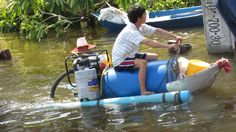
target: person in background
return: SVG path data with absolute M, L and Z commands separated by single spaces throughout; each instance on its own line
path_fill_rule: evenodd
M 139 48 L 141 44 L 144 44 L 153 48 L 164 48 L 168 49 L 172 48 L 176 50 L 177 50 L 178 44 L 180 44 L 183 38 L 179 36 L 171 33 L 163 29 L 150 26 L 146 24 L 145 25 L 146 19 L 146 12 L 145 8 L 136 5 L 129 8 L 127 13 L 130 23 L 120 32 L 115 41 L 112 51 L 112 62 L 115 70 L 118 71 L 131 71 L 135 69 L 139 68 L 139 73 L 138 73 L 140 89 L 141 94 L 144 95 L 152 94 L 155 93 L 151 91 L 147 91 L 146 86 L 146 78 L 147 62 L 149 61 L 156 60 L 157 58 L 157 54 L 153 53 L 143 53 L 139 52 Z M 158 41 L 147 38 L 145 36 L 149 35 L 153 35 L 155 34 L 167 39 L 172 39 L 176 40 L 176 44 L 170 44 L 170 45 L 162 43 Z

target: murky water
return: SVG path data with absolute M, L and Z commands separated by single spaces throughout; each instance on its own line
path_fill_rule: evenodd
M 208 90 L 194 97 L 193 101 L 186 105 L 156 104 L 134 104 L 121 106 L 91 107 L 81 108 L 70 106 L 64 109 L 60 109 L 52 105 L 56 103 L 71 102 L 75 101 L 70 91 L 64 88 L 57 91 L 55 101 L 49 98 L 50 89 L 57 76 L 64 71 L 64 59 L 75 46 L 76 39 L 78 35 L 74 34 L 63 41 L 59 41 L 50 39 L 46 41 L 38 43 L 22 39 L 16 34 L 8 34 L 0 36 L 0 49 L 9 48 L 13 57 L 13 61 L 0 61 L 0 131 L 115 131 L 193 131 L 234 131 L 236 118 L 236 71 L 236 61 L 234 56 L 229 54 L 212 55 L 207 53 L 205 46 L 204 34 L 202 28 L 194 28 L 192 29 L 177 30 L 173 32 L 186 37 L 185 43 L 191 43 L 193 47 L 191 51 L 183 56 L 189 59 L 200 59 L 209 62 L 213 62 L 222 57 L 228 58 L 232 63 L 232 71 L 228 74 L 221 72 L 212 87 Z M 94 34 L 88 33 L 87 41 L 97 45 L 97 49 L 107 49 L 111 52 L 112 45 L 115 39 L 115 35 L 109 35 L 101 33 L 94 38 Z M 141 47 L 143 51 L 159 53 L 159 59 L 168 59 L 172 56 L 166 50 L 160 49 L 154 49 L 145 46 Z M 44 108 L 40 106 L 49 106 Z

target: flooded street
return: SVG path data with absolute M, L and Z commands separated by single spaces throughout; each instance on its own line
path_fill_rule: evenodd
M 202 132 L 210 131 L 219 132 L 227 130 L 227 132 L 233 132 L 236 128 L 235 124 L 236 118 L 236 60 L 234 55 L 230 54 L 208 54 L 206 50 L 205 39 L 203 28 L 190 28 L 192 29 L 176 30 L 173 32 L 186 38 L 183 42 L 192 44 L 192 50 L 186 54 L 180 55 L 189 59 L 198 59 L 213 63 L 217 60 L 223 57 L 229 59 L 232 65 L 232 71 L 227 74 L 222 71 L 218 76 L 212 87 L 200 94 L 196 95 L 190 103 L 185 105 L 161 104 L 134 104 L 121 106 L 91 107 L 81 108 L 70 106 L 64 109 L 60 109 L 54 106 L 50 107 L 50 104 L 68 102 L 75 102 L 72 92 L 66 88 L 58 90 L 54 100 L 49 98 L 50 89 L 56 79 L 61 73 L 65 71 L 64 59 L 76 45 L 76 40 L 78 36 L 74 35 L 63 41 L 59 41 L 52 39 L 38 43 L 23 39 L 16 34 L 7 34 L 0 36 L 0 50 L 5 49 L 10 49 L 13 59 L 10 61 L 0 61 L 0 131 L 69 131 L 155 131 L 182 131 L 187 132 L 191 131 L 198 132 Z M 91 35 L 86 37 L 88 42 L 97 45 L 96 49 L 107 49 L 110 54 L 116 35 L 98 33 L 96 39 Z M 174 56 L 164 49 L 153 49 L 142 45 L 141 50 L 148 52 L 154 52 L 158 54 L 160 59 L 168 59 Z M 156 38 L 164 42 L 161 38 Z M 48 106 L 45 108 L 39 106 Z

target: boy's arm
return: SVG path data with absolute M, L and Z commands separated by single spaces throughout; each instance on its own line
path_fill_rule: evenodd
M 171 33 L 165 30 L 160 28 L 156 28 L 156 33 L 155 31 L 156 34 L 161 36 L 167 39 L 172 39 L 176 40 L 177 43 L 181 43 L 183 39 L 183 38 L 177 35 Z
M 168 44 L 161 43 L 158 41 L 146 38 L 141 41 L 141 42 L 151 47 L 156 48 L 165 48 L 169 49 L 172 48 L 177 49 L 177 45 L 176 44 L 172 44 L 168 45 Z

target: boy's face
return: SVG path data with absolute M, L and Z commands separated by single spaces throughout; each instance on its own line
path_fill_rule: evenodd
M 146 12 L 144 12 L 140 18 L 140 22 L 143 23 L 147 22 L 146 21 Z

